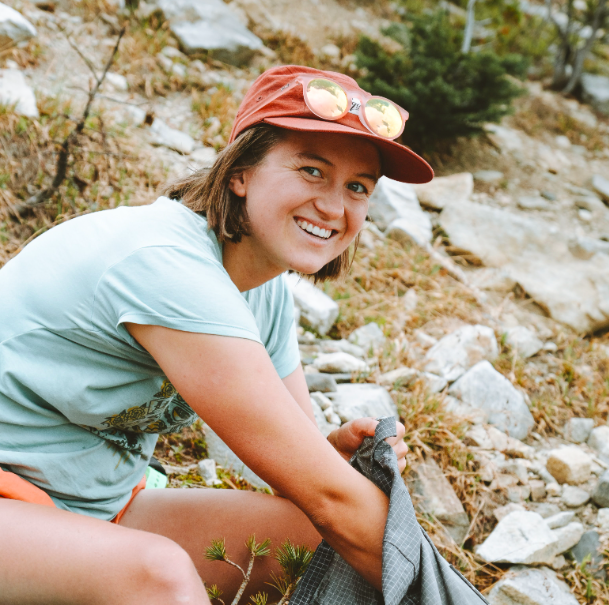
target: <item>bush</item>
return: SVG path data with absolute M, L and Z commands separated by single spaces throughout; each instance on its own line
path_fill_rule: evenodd
M 366 37 L 361 38 L 356 54 L 358 67 L 363 69 L 364 76 L 359 79 L 359 85 L 374 94 L 386 97 L 408 110 L 411 115 L 402 138 L 404 143 L 419 151 L 432 151 L 438 143 L 452 140 L 460 136 L 470 136 L 480 132 L 483 122 L 496 122 L 511 111 L 511 101 L 521 94 L 521 89 L 506 76 L 510 74 L 521 76 L 526 72 L 526 61 L 517 55 L 498 56 L 491 52 L 464 54 L 460 52 L 462 33 L 450 25 L 446 13 L 442 11 L 414 18 L 411 25 L 394 23 L 382 33 L 401 44 L 403 49 L 390 55 L 379 43 Z

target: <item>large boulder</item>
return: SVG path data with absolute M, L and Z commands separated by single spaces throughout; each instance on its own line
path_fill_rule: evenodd
M 547 567 L 533 568 L 522 566 L 514 566 L 493 587 L 488 595 L 488 599 L 491 605 L 578 605 L 578 601 L 571 592 L 567 584 L 553 571 Z
M 241 22 L 237 13 L 221 0 L 153 0 L 148 3 L 158 7 L 169 22 L 171 30 L 179 42 L 184 52 L 188 54 L 206 51 L 214 58 L 231 64 L 238 65 L 245 63 L 251 59 L 255 52 L 263 47 L 262 41 Z
M 441 469 L 433 459 L 429 459 L 424 462 L 420 463 L 413 468 L 408 478 L 408 486 L 414 502 L 418 510 L 424 514 L 431 515 L 443 525 L 449 534 L 457 544 L 462 544 L 468 533 L 470 522 L 462 504 L 451 485 L 444 475 Z
M 30 86 L 27 84 L 21 71 L 14 69 L 2 69 L 0 72 L 0 105 L 12 106 L 16 114 L 32 118 L 38 118 L 39 114 L 34 93 Z
M 366 417 L 372 417 L 376 418 L 390 416 L 398 416 L 397 408 L 387 390 L 380 386 L 372 384 L 338 384 L 336 392 L 330 392 L 325 394 L 332 402 L 334 410 L 343 423 L 356 419 Z
M 470 368 L 482 360 L 494 361 L 497 357 L 499 352 L 494 332 L 491 328 L 481 325 L 468 325 L 458 329 L 444 337 L 428 350 L 425 359 L 425 371 L 441 376 L 450 382 L 455 381 Z
M 441 210 L 451 203 L 461 203 L 469 200 L 473 192 L 474 182 L 473 174 L 465 172 L 443 177 L 436 177 L 428 183 L 413 185 L 420 203 L 424 206 L 437 210 Z
M 17 11 L 6 5 L 0 2 L 0 50 L 14 45 L 20 42 L 28 40 L 37 35 L 37 32 L 34 26 Z
M 370 322 L 364 326 L 362 326 L 351 333 L 349 337 L 349 342 L 364 349 L 367 353 L 371 348 L 375 349 L 383 345 L 386 341 L 386 337 L 378 324 L 374 322 Z
M 522 394 L 514 387 L 508 379 L 494 369 L 488 361 L 481 361 L 466 373 L 450 387 L 449 394 L 459 399 L 469 406 L 480 409 L 486 413 L 489 423 L 519 440 L 525 438 L 534 424 L 534 420 Z
M 300 310 L 300 321 L 302 325 L 312 328 L 322 335 L 325 335 L 331 328 L 339 314 L 339 308 L 337 303 L 310 282 L 305 279 L 300 278 L 297 274 L 289 274 L 286 279 L 292 291 L 295 306 Z
M 582 93 L 583 100 L 593 106 L 599 112 L 609 115 L 609 77 L 595 74 L 585 73 L 581 77 Z

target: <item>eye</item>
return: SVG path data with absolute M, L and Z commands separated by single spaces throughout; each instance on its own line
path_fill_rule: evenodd
M 302 168 L 302 171 L 303 170 L 312 176 L 317 177 L 321 177 L 322 175 L 321 171 L 317 168 L 315 167 L 307 166 Z
M 368 193 L 368 189 L 362 184 L 357 182 L 352 182 L 354 183 L 349 183 L 347 186 L 350 190 L 356 193 L 361 193 L 366 194 Z

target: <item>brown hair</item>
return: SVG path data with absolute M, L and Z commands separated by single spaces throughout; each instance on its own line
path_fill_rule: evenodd
M 245 199 L 236 195 L 230 190 L 229 183 L 234 176 L 260 165 L 271 150 L 284 138 L 285 130 L 271 125 L 259 124 L 242 132 L 235 141 L 227 146 L 219 155 L 211 168 L 199 170 L 170 184 L 164 192 L 169 198 L 182 201 L 185 206 L 207 218 L 209 227 L 213 230 L 221 243 L 228 241 L 239 243 L 243 236 L 249 235 L 249 221 L 245 205 Z M 348 249 L 313 274 L 315 282 L 342 277 L 351 266 Z M 354 241 L 354 254 L 357 247 L 359 238 L 359 234 Z

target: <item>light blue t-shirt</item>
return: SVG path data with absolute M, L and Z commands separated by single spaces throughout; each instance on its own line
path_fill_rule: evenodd
M 282 275 L 248 292 L 240 293 L 222 266 L 222 250 L 204 218 L 175 201 L 160 197 L 152 206 L 108 210 L 73 219 L 40 236 L 0 270 L 0 465 L 44 489 L 59 508 L 111 520 L 127 504 L 131 491 L 144 474 L 159 433 L 178 431 L 196 420 L 196 414 L 179 395 L 151 356 L 128 334 L 124 322 L 163 326 L 177 330 L 249 339 L 263 343 L 280 377 L 293 373 L 299 363 L 292 298 Z

